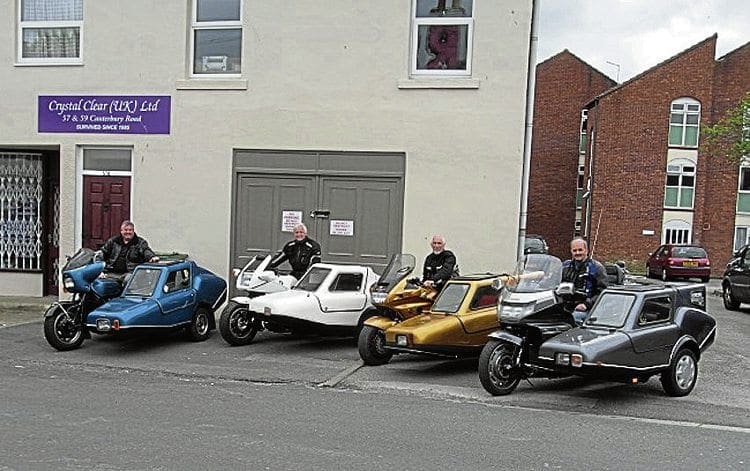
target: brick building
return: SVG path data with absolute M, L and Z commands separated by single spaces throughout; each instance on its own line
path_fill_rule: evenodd
M 614 81 L 592 67 L 566 49 L 536 66 L 535 112 L 530 175 L 527 228 L 527 233 L 543 235 L 548 242 L 551 253 L 564 258 L 569 254 L 568 244 L 574 232 L 574 221 L 581 220 L 579 200 L 575 186 L 578 178 L 579 167 L 583 164 L 583 157 L 580 153 L 581 112 L 591 98 L 616 85 Z
M 642 266 L 648 253 L 662 243 L 700 243 L 707 249 L 713 262 L 713 276 L 720 275 L 734 248 L 747 242 L 750 223 L 750 205 L 745 205 L 746 192 L 743 175 L 750 167 L 740 167 L 700 149 L 700 126 L 714 123 L 750 90 L 750 43 L 715 60 L 717 35 L 714 35 L 629 80 L 592 97 L 579 112 L 581 131 L 566 127 L 565 140 L 578 140 L 582 153 L 569 150 L 559 161 L 568 162 L 560 172 L 571 179 L 564 190 L 552 195 L 549 188 L 560 188 L 561 174 L 550 178 L 532 178 L 530 193 L 533 199 L 540 194 L 557 205 L 558 220 L 554 225 L 535 212 L 529 231 L 537 230 L 556 242 L 574 234 L 580 224 L 580 234 L 588 239 L 597 258 L 604 260 L 624 260 Z M 537 93 L 545 97 L 547 89 L 558 89 L 566 76 L 541 73 L 537 77 Z M 580 208 L 573 218 L 572 195 L 577 186 Z M 535 127 L 534 146 L 545 141 L 543 128 Z M 581 162 L 580 177 L 570 176 L 571 162 Z M 566 257 L 566 247 L 555 246 L 556 254 Z M 566 68 L 549 64 L 545 68 L 562 72 Z M 538 154 L 535 147 L 532 154 L 532 175 L 537 165 L 533 163 Z M 568 62 L 562 54 L 549 60 Z M 561 136 L 552 128 L 552 138 Z

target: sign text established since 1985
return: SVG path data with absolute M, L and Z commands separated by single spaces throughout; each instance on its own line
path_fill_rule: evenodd
M 171 96 L 38 96 L 38 132 L 63 133 L 143 134 L 170 134 Z

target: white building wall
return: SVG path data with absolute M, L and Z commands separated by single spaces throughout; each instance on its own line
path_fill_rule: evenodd
M 350 151 L 390 151 L 406 153 L 403 251 L 426 256 L 431 233 L 445 234 L 463 272 L 510 270 L 514 264 L 518 231 L 527 65 L 532 2 L 475 0 L 472 77 L 465 79 L 409 79 L 410 3 L 404 0 L 344 0 L 277 2 L 244 1 L 243 77 L 235 81 L 190 80 L 189 75 L 190 2 L 84 0 L 83 66 L 16 66 L 16 0 L 0 0 L 0 15 L 5 47 L 0 49 L 0 82 L 3 86 L 3 111 L 0 115 L 0 146 L 59 146 L 61 155 L 61 255 L 73 253 L 81 228 L 74 223 L 81 204 L 75 196 L 77 146 L 94 145 L 128 146 L 133 148 L 132 216 L 137 230 L 156 249 L 186 251 L 207 268 L 225 275 L 229 270 L 231 171 L 233 148 Z M 171 131 L 170 135 L 42 134 L 37 132 L 37 95 L 171 95 Z

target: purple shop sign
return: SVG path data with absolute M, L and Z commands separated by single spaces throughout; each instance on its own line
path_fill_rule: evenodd
M 69 96 L 38 96 L 38 133 L 90 133 L 113 134 L 170 134 L 171 96 Z

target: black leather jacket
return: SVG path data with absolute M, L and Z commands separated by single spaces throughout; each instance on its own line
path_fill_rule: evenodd
M 608 287 L 608 279 L 606 270 L 601 263 L 591 258 L 588 258 L 581 262 L 577 262 L 574 260 L 568 260 L 563 263 L 562 281 L 567 282 L 572 282 L 577 291 L 582 291 L 586 293 L 586 300 L 584 304 L 590 309 L 601 292 Z
M 273 259 L 269 264 L 269 268 L 275 268 L 285 261 L 288 261 L 292 269 L 291 275 L 298 279 L 306 272 L 310 265 L 321 261 L 321 248 L 319 244 L 308 237 L 304 237 L 306 238 L 299 241 L 293 240 L 288 243 L 282 248 L 282 252 Z
M 128 249 L 126 256 L 126 272 L 132 272 L 137 265 L 148 261 L 156 255 L 149 246 L 147 241 L 136 234 L 126 246 L 121 235 L 115 236 L 106 241 L 100 249 L 104 255 L 104 259 L 106 263 L 105 272 L 116 273 L 123 273 L 115 268 L 115 264 L 122 250 Z
M 448 279 L 455 275 L 457 270 L 456 257 L 450 250 L 444 250 L 438 254 L 430 253 L 425 260 L 423 270 L 423 281 L 432 280 L 439 290 Z

